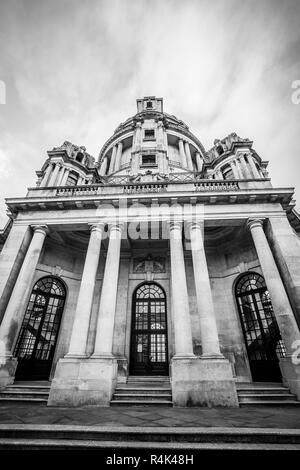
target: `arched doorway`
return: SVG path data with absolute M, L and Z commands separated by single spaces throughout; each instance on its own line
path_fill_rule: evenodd
M 131 375 L 168 375 L 168 357 L 167 334 L 167 324 L 166 297 L 162 288 L 158 285 L 154 283 L 144 283 L 136 289 L 133 295 L 132 312 L 131 344 L 130 371 Z
M 264 279 L 261 275 L 253 272 L 249 272 L 241 276 L 238 280 L 235 287 L 235 293 L 248 355 L 249 362 L 253 381 L 271 382 L 280 381 L 282 380 L 279 364 L 279 358 L 285 355 L 285 349 L 274 313 L 269 293 L 266 286 Z
M 15 355 L 18 359 L 18 364 L 16 372 L 16 380 L 48 380 L 50 374 L 56 343 L 62 315 L 66 296 L 66 291 L 62 282 L 56 278 L 48 276 L 41 279 L 35 284 L 32 291 L 15 348 Z

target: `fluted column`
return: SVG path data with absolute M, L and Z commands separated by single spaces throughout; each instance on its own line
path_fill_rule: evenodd
M 123 143 L 121 142 L 119 142 L 117 148 L 115 163 L 115 166 L 114 171 L 119 171 L 121 164 L 122 151 L 123 147 Z
M 109 227 L 109 242 L 106 261 L 100 301 L 94 352 L 93 357 L 113 357 L 112 352 L 114 327 L 118 282 L 122 230 L 123 228 L 122 224 L 112 223 Z
M 191 323 L 189 309 L 188 297 L 186 277 L 184 258 L 182 240 L 182 222 L 170 222 L 170 247 L 171 269 L 172 297 L 172 308 L 175 337 L 175 357 L 194 357 L 193 350 L 191 327 Z
M 107 155 L 106 155 L 103 160 L 100 168 L 100 175 L 103 176 L 106 174 L 108 162 Z
M 34 233 L 31 242 L 29 246 L 21 268 L 7 307 L 3 320 L 0 327 L 0 344 L 2 344 L 2 348 L 5 347 L 5 355 L 10 356 L 25 312 L 26 304 L 31 288 L 36 268 L 46 235 L 48 232 L 47 226 L 33 226 Z M 3 351 L 1 349 L 0 354 L 2 355 Z
M 200 156 L 200 153 L 198 152 L 196 152 L 196 160 L 197 168 L 198 172 L 201 172 L 203 167 L 203 161 Z
M 270 247 L 263 229 L 263 220 L 257 219 L 250 219 L 248 223 L 257 253 L 266 284 L 271 297 L 271 300 L 280 331 L 287 351 L 287 355 L 291 355 L 294 351 L 292 347 L 293 342 L 300 339 L 299 330 L 282 281 L 272 254 Z
M 68 168 L 63 169 L 65 170 L 60 184 L 61 186 L 65 186 L 70 172 L 70 169 Z
M 194 274 L 198 312 L 200 320 L 201 341 L 202 349 L 202 357 L 221 357 L 217 326 L 215 315 L 212 295 L 206 258 L 203 240 L 203 222 L 199 221 L 194 221 L 187 224 L 189 225 Z
M 97 271 L 99 261 L 101 246 L 102 236 L 105 224 L 100 223 L 98 224 L 92 224 L 89 242 L 84 265 L 75 314 L 68 354 L 66 355 L 69 357 L 84 357 L 86 354 L 86 349 L 89 327 L 91 311 Z
M 179 139 L 179 151 L 181 163 L 182 167 L 185 168 L 187 167 L 187 162 L 184 148 L 184 144 L 182 139 Z
M 111 157 L 110 161 L 109 170 L 109 174 L 113 173 L 115 164 L 116 153 L 117 149 L 116 144 L 113 148 Z
M 254 178 L 261 178 L 261 176 L 254 162 L 252 155 L 249 155 L 248 158 L 249 164 Z
M 49 164 L 45 172 L 41 182 L 40 185 L 40 187 L 45 187 L 47 183 L 49 177 L 52 170 L 52 164 Z
M 187 162 L 187 166 L 192 172 L 193 168 L 193 164 L 191 155 L 190 151 L 190 147 L 188 142 L 185 142 L 185 151 Z
M 59 171 L 61 167 L 62 166 L 58 163 L 56 163 L 53 170 L 49 180 L 48 186 L 55 186 L 55 185 Z

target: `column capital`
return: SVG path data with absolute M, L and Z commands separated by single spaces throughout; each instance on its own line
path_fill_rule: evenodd
M 196 220 L 189 220 L 185 221 L 186 224 L 188 229 L 191 231 L 191 230 L 198 229 L 203 230 L 204 226 L 204 221 L 203 219 L 200 219 Z
M 251 218 L 247 220 L 247 227 L 251 230 L 256 227 L 263 227 L 264 219 L 259 218 L 255 218 L 251 219 Z
M 113 231 L 119 231 L 121 234 L 125 227 L 125 223 L 123 222 L 108 222 L 108 228 L 109 234 Z
M 99 222 L 97 223 L 88 223 L 89 229 L 90 227 L 90 232 L 96 231 L 102 233 L 103 233 L 104 229 L 106 224 L 103 222 Z
M 169 229 L 170 231 L 175 230 L 182 230 L 183 225 L 183 221 L 179 220 L 170 220 L 169 223 Z
M 47 225 L 31 225 L 31 227 L 35 234 L 36 233 L 41 233 L 45 235 L 45 236 L 49 233 L 49 229 Z

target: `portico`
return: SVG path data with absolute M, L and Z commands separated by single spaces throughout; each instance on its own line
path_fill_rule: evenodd
M 39 185 L 29 189 L 26 197 L 6 200 L 14 221 L 0 255 L 0 307 L 4 316 L 0 327 L 0 386 L 4 388 L 17 380 L 49 380 L 51 384 L 48 405 L 75 406 L 90 405 L 109 406 L 117 388 L 134 380 L 149 378 L 169 385 L 173 406 L 238 406 L 237 385 L 241 383 L 281 381 L 300 399 L 300 375 L 292 356 L 300 339 L 297 323 L 299 272 L 294 260 L 300 259 L 299 237 L 291 226 L 291 204 L 293 192 L 292 188 L 273 188 L 265 172 L 265 164 L 252 149 L 252 143 L 233 134 L 219 142 L 207 153 L 196 137 L 176 117 L 162 114 L 161 101 L 152 97 L 138 103 L 139 115 L 119 128 L 101 150 L 98 167 L 84 149 L 67 142 L 48 153 L 49 158 L 39 175 Z

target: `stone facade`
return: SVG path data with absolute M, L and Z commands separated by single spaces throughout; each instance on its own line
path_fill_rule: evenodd
M 300 339 L 300 263 L 299 217 L 293 206 L 293 188 L 273 188 L 266 171 L 267 165 L 252 148 L 252 142 L 233 133 L 222 140 L 217 140 L 208 152 L 185 124 L 174 116 L 164 113 L 162 98 L 147 97 L 137 101 L 137 114 L 120 125 L 102 148 L 97 162 L 85 149 L 67 142 L 48 152 L 48 158 L 39 172 L 36 187 L 28 189 L 26 197 L 6 200 L 12 222 L 1 235 L 2 247 L 0 254 L 0 386 L 4 387 L 18 380 L 50 379 L 51 387 L 48 404 L 70 406 L 91 405 L 108 406 L 118 382 L 126 383 L 130 375 L 169 375 L 174 406 L 238 406 L 236 383 L 261 379 L 270 380 L 262 368 L 278 367 L 280 378 L 300 399 L 300 377 L 294 354 Z M 237 293 L 237 282 L 248 275 L 248 291 Z M 146 286 L 153 297 L 136 297 L 140 286 Z M 147 320 L 147 327 L 138 325 Z

